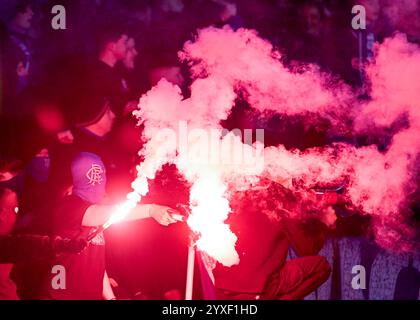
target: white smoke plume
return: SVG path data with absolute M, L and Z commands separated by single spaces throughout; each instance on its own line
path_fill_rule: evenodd
M 239 30 L 208 28 L 199 31 L 195 41 L 187 42 L 180 54 L 181 59 L 189 63 L 193 80 L 190 98 L 184 99 L 179 88 L 164 80 L 142 97 L 136 115 L 145 125 L 144 135 L 149 140 L 141 152 L 146 160 L 138 167 L 139 177 L 152 178 L 164 163 L 174 163 L 192 184 L 191 195 L 193 213 L 189 220 L 190 227 L 202 236 L 197 243 L 199 248 L 226 265 L 233 265 L 239 261 L 235 248 L 236 236 L 231 233 L 228 226 L 224 224 L 230 210 L 226 195 L 226 182 L 237 181 L 239 186 L 265 176 L 285 183 L 289 188 L 295 188 L 294 184 L 285 181 L 299 181 L 299 188 L 309 189 L 319 184 L 347 182 L 344 197 L 359 211 L 373 216 L 376 239 L 381 246 L 407 251 L 415 249 L 418 244 L 412 241 L 417 230 L 405 222 L 409 214 L 407 198 L 414 190 L 415 163 L 420 147 L 420 48 L 407 42 L 403 35 L 397 35 L 376 48 L 376 60 L 366 69 L 371 85 L 371 101 L 362 103 L 357 100 L 356 95 L 349 87 L 311 65 L 299 70 L 291 70 L 282 64 L 280 53 L 274 51 L 270 43 L 258 37 L 255 31 L 243 29 Z M 191 149 L 181 143 L 179 123 L 185 122 L 189 129 L 218 130 L 216 136 L 221 140 L 231 136 L 223 134 L 219 121 L 227 118 L 240 91 L 253 109 L 260 111 L 269 111 L 289 115 L 317 115 L 328 119 L 335 128 L 345 127 L 347 123 L 354 123 L 354 133 L 376 134 L 378 128 L 390 126 L 405 116 L 410 124 L 394 133 L 387 149 L 381 152 L 376 145 L 360 147 L 344 143 L 337 143 L 321 148 L 314 148 L 303 151 L 287 150 L 284 146 L 270 147 L 264 149 L 264 172 L 241 165 L 189 163 Z M 204 140 L 197 134 L 183 142 L 189 147 L 202 144 Z M 246 144 L 244 153 L 258 154 L 258 144 Z M 233 139 L 235 145 L 242 144 L 241 139 Z

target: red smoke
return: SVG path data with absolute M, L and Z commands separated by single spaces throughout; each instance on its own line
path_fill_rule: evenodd
M 198 32 L 196 41 L 186 43 L 179 57 L 189 63 L 193 80 L 191 87 L 191 97 L 183 100 L 179 88 L 163 81 L 140 99 L 140 110 L 135 114 L 145 122 L 145 134 L 149 141 L 142 152 L 146 160 L 142 166 L 151 179 L 162 164 L 179 160 L 179 147 L 169 146 L 162 153 L 162 141 L 154 137 L 160 128 L 176 128 L 180 120 L 186 121 L 194 128 L 220 128 L 220 120 L 226 119 L 239 91 L 244 94 L 249 104 L 258 111 L 273 111 L 284 114 L 309 116 L 314 114 L 329 120 L 338 132 L 353 123 L 352 132 L 374 135 L 404 118 L 408 119 L 408 124 L 394 133 L 386 151 L 379 151 L 376 145 L 361 147 L 339 142 L 323 148 L 315 148 L 304 151 L 287 150 L 282 146 L 264 148 L 264 172 L 253 172 L 248 168 L 225 166 L 200 167 L 178 163 L 178 167 L 191 182 L 203 183 L 203 172 L 212 172 L 212 179 L 237 182 L 237 188 L 258 178 L 268 177 L 281 182 L 285 187 L 295 190 L 310 189 L 317 185 L 347 182 L 344 196 L 354 209 L 373 216 L 374 229 L 377 242 L 385 247 L 404 251 L 417 250 L 419 244 L 413 241 L 417 230 L 406 222 L 409 214 L 407 197 L 415 190 L 413 178 L 416 173 L 416 161 L 420 148 L 420 48 L 410 43 L 400 34 L 388 39 L 376 48 L 376 59 L 366 70 L 370 82 L 372 99 L 368 102 L 359 102 L 356 93 L 334 77 L 320 72 L 316 66 L 310 65 L 298 70 L 291 70 L 280 62 L 281 54 L 273 50 L 270 43 L 258 37 L 255 31 L 242 29 L 238 30 L 209 28 Z

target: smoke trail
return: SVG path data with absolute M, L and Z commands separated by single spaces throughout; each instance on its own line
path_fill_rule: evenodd
M 195 81 L 192 86 L 192 96 L 188 99 L 182 100 L 180 89 L 165 80 L 160 81 L 154 88 L 140 99 L 140 109 L 134 113 L 145 125 L 144 135 L 149 139 L 141 152 L 145 160 L 138 167 L 138 180 L 143 181 L 144 176 L 152 180 L 157 172 L 165 163 L 175 163 L 179 169 L 192 184 L 191 189 L 192 213 L 187 222 L 194 231 L 201 235 L 196 244 L 198 248 L 225 265 L 230 266 L 239 262 L 239 258 L 235 250 L 236 237 L 224 223 L 230 211 L 229 203 L 225 196 L 226 187 L 222 180 L 222 170 L 220 165 L 212 165 L 208 162 L 197 161 L 196 155 L 191 156 L 191 150 L 202 149 L 202 143 L 206 144 L 212 130 L 216 140 L 222 140 L 222 129 L 219 124 L 220 119 L 227 118 L 227 112 L 231 109 L 236 96 L 231 88 L 223 82 L 209 78 L 205 81 L 201 80 Z M 202 160 L 210 160 L 209 155 Z
M 371 93 L 372 99 L 367 105 L 363 106 L 362 112 L 356 122 L 356 129 L 367 131 L 363 124 L 363 119 L 367 119 L 364 123 L 373 123 L 377 126 L 389 126 L 403 117 L 407 118 L 408 125 L 402 127 L 393 137 L 390 145 L 384 157 L 384 166 L 378 170 L 373 182 L 380 187 L 378 192 L 371 191 L 377 201 L 382 203 L 380 219 L 377 226 L 378 240 L 387 247 L 399 242 L 394 240 L 404 236 L 395 231 L 399 231 L 414 236 L 415 232 L 405 221 L 410 213 L 407 209 L 407 196 L 414 192 L 418 182 L 415 178 L 418 171 L 417 156 L 420 152 L 420 101 L 420 48 L 416 45 L 408 43 L 405 35 L 397 34 L 392 38 L 386 39 L 382 45 L 376 47 L 376 60 L 368 67 L 367 71 L 371 84 Z M 410 245 L 403 242 L 404 249 Z M 388 228 L 390 226 L 395 226 L 395 230 Z
M 354 208 L 363 213 L 373 215 L 376 240 L 384 247 L 408 251 L 418 244 L 411 242 L 416 232 L 406 221 L 409 214 L 407 207 L 407 197 L 415 188 L 413 177 L 416 156 L 419 152 L 420 108 L 420 55 L 418 47 L 408 43 L 402 34 L 386 40 L 383 45 L 377 47 L 376 61 L 366 69 L 371 85 L 372 100 L 366 103 L 359 103 L 354 92 L 341 82 L 333 82 L 334 78 L 319 71 L 316 66 L 309 65 L 299 70 L 290 70 L 280 62 L 281 54 L 273 50 L 271 44 L 259 38 L 254 31 L 242 29 L 235 32 L 228 28 L 220 29 L 208 28 L 198 32 L 196 41 L 186 43 L 179 57 L 189 63 L 193 80 L 190 99 L 183 99 L 180 89 L 164 80 L 142 97 L 136 115 L 145 125 L 144 133 L 148 141 L 141 153 L 146 160 L 138 167 L 140 185 L 144 186 L 145 177 L 152 178 L 164 163 L 174 163 L 192 184 L 191 194 L 193 215 L 189 219 L 189 226 L 202 236 L 196 245 L 227 266 L 239 262 L 234 249 L 236 238 L 223 223 L 230 211 L 226 196 L 226 186 L 228 182 L 240 189 L 265 176 L 278 181 L 292 190 L 301 189 L 307 190 L 319 184 L 340 183 L 347 180 L 347 187 L 344 195 Z M 377 128 L 388 128 L 403 118 L 407 118 L 409 125 L 397 127 L 385 151 L 380 151 L 376 145 L 362 147 L 341 143 L 303 151 L 287 150 L 282 146 L 265 148 L 264 153 L 264 174 L 247 166 L 228 165 L 222 161 L 217 164 L 190 163 L 191 146 L 203 144 L 200 134 L 182 141 L 181 137 L 189 134 L 180 130 L 179 122 L 185 122 L 190 129 L 201 129 L 207 132 L 216 128 L 216 137 L 221 140 L 228 138 L 220 126 L 220 120 L 226 119 L 240 91 L 254 109 L 263 112 L 268 110 L 289 115 L 304 115 L 309 120 L 313 114 L 329 119 L 336 128 L 345 127 L 347 123 L 354 122 L 354 131 L 377 135 Z M 246 145 L 245 153 L 258 153 L 257 146 Z M 241 140 L 235 139 L 234 145 L 242 144 Z
M 200 31 L 196 40 L 185 44 L 184 49 L 180 54 L 181 59 L 188 61 L 191 67 L 191 73 L 193 78 L 213 77 L 222 80 L 237 91 L 246 91 L 249 104 L 260 112 L 269 110 L 290 115 L 313 113 L 318 113 L 335 122 L 335 125 L 340 124 L 340 119 L 351 110 L 350 106 L 353 102 L 353 96 L 350 88 L 328 74 L 320 72 L 316 65 L 307 65 L 299 70 L 292 72 L 279 61 L 282 57 L 281 53 L 274 51 L 270 43 L 258 37 L 256 32 L 252 30 L 241 29 L 235 32 L 226 26 L 224 29 L 208 28 Z
M 345 179 L 349 180 L 346 195 L 356 209 L 374 216 L 376 239 L 383 247 L 407 251 L 418 249 L 418 243 L 409 242 L 416 236 L 416 229 L 406 222 L 410 214 L 408 208 L 407 197 L 414 192 L 416 185 L 414 178 L 417 172 L 415 168 L 420 146 L 419 138 L 420 132 L 420 86 L 419 82 L 420 68 L 420 51 L 418 47 L 407 42 L 405 36 L 399 34 L 377 47 L 376 60 L 366 69 L 370 80 L 372 101 L 364 105 L 356 107 L 360 114 L 354 119 L 356 131 L 372 134 L 376 133 L 375 127 L 389 127 L 402 118 L 408 117 L 409 127 L 404 126 L 393 136 L 386 152 L 380 152 L 376 146 L 358 148 L 344 144 L 338 144 L 325 148 L 310 149 L 303 152 L 289 152 L 282 147 L 266 149 L 265 161 L 269 174 L 277 179 L 299 179 L 308 188 L 319 183 L 336 183 Z

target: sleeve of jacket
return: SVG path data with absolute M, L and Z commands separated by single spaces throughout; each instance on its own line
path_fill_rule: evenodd
M 317 255 L 322 248 L 325 242 L 328 230 L 328 229 L 323 223 L 316 219 L 309 219 L 305 221 L 298 220 L 294 219 L 283 219 L 282 224 L 285 232 L 293 248 L 299 256 L 308 256 Z
M 0 263 L 13 263 L 30 260 L 47 258 L 53 256 L 53 242 L 50 237 L 46 236 L 30 235 L 6 235 L 4 236 L 0 236 Z

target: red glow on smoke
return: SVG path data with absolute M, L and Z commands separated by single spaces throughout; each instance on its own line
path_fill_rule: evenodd
M 234 189 L 243 188 L 248 184 L 264 177 L 277 181 L 290 190 L 308 190 L 318 185 L 341 183 L 346 180 L 347 186 L 343 196 L 353 209 L 373 216 L 376 241 L 384 247 L 403 251 L 416 250 L 419 244 L 413 241 L 416 230 L 406 222 L 409 213 L 407 197 L 413 192 L 416 160 L 420 145 L 420 48 L 410 43 L 400 33 L 376 48 L 376 60 L 366 69 L 370 82 L 372 99 L 368 102 L 360 102 L 355 92 L 345 84 L 322 72 L 315 65 L 308 65 L 298 70 L 289 70 L 279 59 L 282 55 L 274 50 L 270 43 L 258 37 L 255 31 L 241 29 L 237 30 L 208 28 L 199 32 L 195 41 L 186 43 L 179 57 L 189 63 L 193 80 L 190 99 L 183 99 L 179 88 L 164 81 L 160 83 L 140 99 L 140 110 L 135 113 L 145 125 L 144 135 L 148 140 L 142 152 L 146 159 L 142 166 L 143 174 L 152 178 L 161 165 L 168 162 L 177 164 L 178 168 L 193 185 L 212 172 L 218 184 L 232 184 Z M 338 132 L 349 129 L 349 123 L 353 123 L 352 132 L 376 135 L 381 129 L 399 122 L 403 118 L 407 118 L 408 125 L 394 131 L 386 151 L 380 151 L 376 145 L 360 147 L 344 143 L 337 143 L 321 148 L 315 148 L 304 151 L 288 150 L 282 146 L 264 148 L 264 172 L 252 174 L 249 168 L 238 166 L 234 168 L 221 165 L 212 168 L 187 165 L 178 162 L 180 150 L 170 145 L 162 153 L 162 141 L 156 140 L 156 133 L 162 128 L 177 128 L 179 121 L 185 121 L 194 128 L 220 128 L 220 120 L 226 119 L 240 91 L 253 109 L 260 111 L 269 111 L 289 115 L 301 115 L 310 123 L 314 115 L 328 119 Z M 209 192 L 202 191 L 198 200 L 205 205 Z M 198 224 L 197 232 L 205 234 L 206 224 Z M 228 206 L 218 221 L 222 223 L 228 211 Z M 205 215 L 222 214 L 206 210 Z M 212 221 L 210 216 L 200 221 Z M 237 254 L 232 249 L 231 258 Z M 220 202 L 225 197 L 220 193 Z M 212 257 L 219 255 L 213 251 Z

